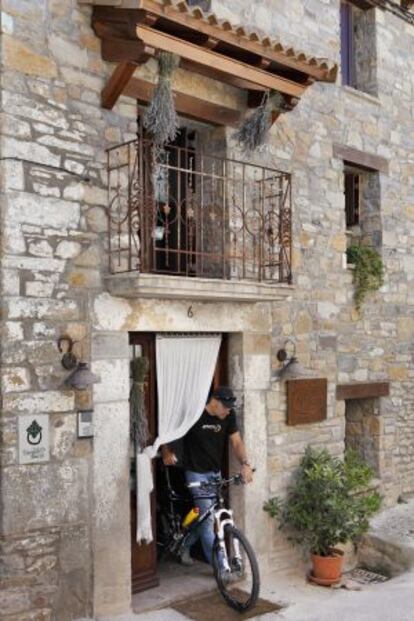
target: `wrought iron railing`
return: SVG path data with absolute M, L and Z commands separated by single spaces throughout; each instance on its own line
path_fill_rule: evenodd
M 110 273 L 134 271 L 230 280 L 249 280 L 276 283 L 291 283 L 291 176 L 280 171 L 235 160 L 210 156 L 187 148 L 169 147 L 155 158 L 151 141 L 138 140 L 122 144 L 108 150 L 109 229 L 108 233 Z

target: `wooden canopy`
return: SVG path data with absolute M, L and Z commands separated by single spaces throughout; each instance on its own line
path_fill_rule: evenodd
M 102 42 L 102 56 L 104 60 L 118 64 L 102 92 L 102 106 L 111 109 L 120 95 L 124 94 L 145 102 L 150 100 L 153 84 L 133 77 L 136 67 L 155 55 L 158 50 L 170 51 L 180 55 L 180 67 L 248 91 L 248 106 L 255 107 L 260 103 L 264 91 L 271 89 L 279 91 L 284 95 L 288 110 L 296 104 L 307 86 L 316 80 L 335 82 L 338 67 L 334 64 L 305 54 L 259 33 L 220 19 L 212 13 L 205 13 L 198 7 L 189 7 L 186 2 L 179 0 L 78 0 L 82 3 L 93 4 L 92 25 L 95 32 Z M 176 92 L 175 96 L 178 113 L 209 121 L 218 125 L 224 124 L 237 125 L 241 112 L 210 103 L 195 97 Z

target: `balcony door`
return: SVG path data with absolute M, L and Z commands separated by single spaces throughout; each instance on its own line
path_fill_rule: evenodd
M 150 252 L 149 263 L 153 272 L 173 275 L 190 276 L 196 276 L 197 224 L 196 214 L 198 206 L 196 195 L 196 179 L 197 133 L 184 127 L 180 129 L 176 140 L 167 147 L 155 164 L 152 172 L 154 199 L 153 219 L 150 233 L 151 239 L 148 244 Z

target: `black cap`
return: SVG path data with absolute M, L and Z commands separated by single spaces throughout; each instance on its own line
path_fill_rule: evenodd
M 216 399 L 220 401 L 223 405 L 230 408 L 234 407 L 236 402 L 236 398 L 231 388 L 227 386 L 220 386 L 213 391 L 211 396 Z

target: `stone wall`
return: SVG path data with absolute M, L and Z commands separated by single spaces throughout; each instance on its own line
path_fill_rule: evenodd
M 254 157 L 255 161 L 293 173 L 293 233 L 294 287 L 290 301 L 267 305 L 197 303 L 197 324 L 186 317 L 186 305 L 180 302 L 115 300 L 105 292 L 106 173 L 104 148 L 135 136 L 135 102 L 122 97 L 113 112 L 100 108 L 100 91 L 112 68 L 101 60 L 99 43 L 90 27 L 90 6 L 71 0 L 2 0 L 1 150 L 2 286 L 2 386 L 3 396 L 1 465 L 4 611 L 6 621 L 66 621 L 94 613 L 126 611 L 129 605 L 128 516 L 125 512 L 127 473 L 127 410 L 126 337 L 128 330 L 227 330 L 238 334 L 231 347 L 232 377 L 245 402 L 245 431 L 250 453 L 261 467 L 256 488 L 235 502 L 247 531 L 259 549 L 262 561 L 284 569 L 292 566 L 291 549 L 265 513 L 260 536 L 254 524 L 264 498 L 284 491 L 307 443 L 325 446 L 342 455 L 345 437 L 345 403 L 335 401 L 335 384 L 353 381 L 390 380 L 391 395 L 380 402 L 382 462 L 380 476 L 387 503 L 394 503 L 400 493 L 414 491 L 413 359 L 414 201 L 412 153 L 414 149 L 412 106 L 414 80 L 406 70 L 413 44 L 414 28 L 390 14 L 372 10 L 368 22 L 376 28 L 377 49 L 374 69 L 378 98 L 333 84 L 312 84 L 294 111 L 282 116 L 272 128 L 268 146 Z M 331 155 L 334 142 L 388 158 L 391 172 L 378 174 L 381 199 L 382 254 L 386 270 L 385 285 L 365 303 L 360 315 L 353 308 L 352 272 L 347 271 L 342 163 Z M 212 2 L 213 9 L 226 17 L 263 29 L 302 50 L 339 61 L 339 1 L 267 0 L 255 8 L 248 0 Z M 299 361 L 329 379 L 327 421 L 295 428 L 286 426 L 285 384 L 270 380 L 270 371 L 279 367 L 275 354 L 287 337 L 295 339 Z M 93 393 L 97 427 L 95 440 L 76 439 L 76 409 L 92 405 L 92 394 L 76 395 L 61 386 L 66 374 L 61 366 L 56 339 L 65 332 L 78 341 L 74 352 L 89 360 L 92 340 L 94 367 L 104 380 Z M 49 414 L 51 433 L 51 458 L 47 464 L 18 465 L 17 417 L 30 413 Z M 180 88 L 201 90 L 212 100 L 232 105 L 240 100 L 235 90 L 181 72 Z M 108 548 L 108 526 L 101 522 L 101 509 L 116 505 L 111 528 L 124 533 L 119 549 Z M 115 425 L 119 434 L 114 457 L 118 482 L 105 488 L 105 476 L 110 475 L 111 431 Z M 103 566 L 109 552 L 116 558 L 120 579 L 116 582 Z M 155 69 L 149 64 L 140 74 L 150 79 Z M 228 131 L 228 154 L 238 154 Z M 115 332 L 119 339 L 115 354 L 109 343 Z M 274 529 L 270 553 L 267 536 Z

